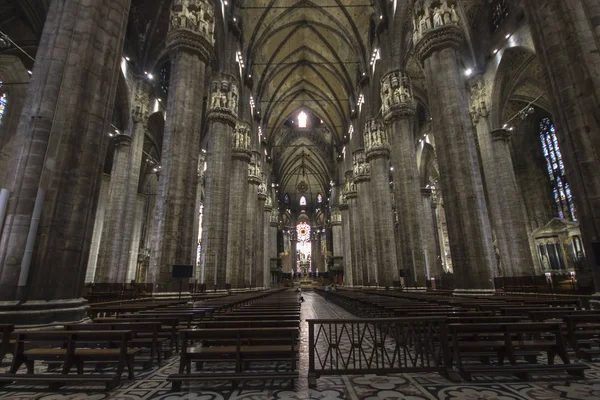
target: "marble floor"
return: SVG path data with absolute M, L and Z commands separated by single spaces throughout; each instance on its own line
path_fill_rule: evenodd
M 212 387 L 206 390 L 207 384 L 184 387 L 184 392 L 171 392 L 166 376 L 177 371 L 179 358 L 173 357 L 153 369 L 136 371 L 136 380 L 124 380 L 120 387 L 108 393 L 100 387 L 80 386 L 67 386 L 56 392 L 46 392 L 43 386 L 38 387 L 13 385 L 0 391 L 0 399 L 42 399 L 46 400 L 89 399 L 93 400 L 108 399 L 125 399 L 129 400 L 156 399 L 234 400 L 241 399 L 255 400 L 266 399 L 391 399 L 418 400 L 426 399 L 463 400 L 521 400 L 525 399 L 544 400 L 563 399 L 586 400 L 600 399 L 600 363 L 592 363 L 586 374 L 587 379 L 576 381 L 559 376 L 541 381 L 520 382 L 513 378 L 477 379 L 472 382 L 453 383 L 436 374 L 397 374 L 386 376 L 363 375 L 322 377 L 318 381 L 316 389 L 309 389 L 306 378 L 308 366 L 308 340 L 306 318 L 355 318 L 351 314 L 313 293 L 303 293 L 305 301 L 302 307 L 302 325 L 300 367 L 300 378 L 291 389 L 285 382 L 250 382 L 242 389 L 231 389 L 230 383 L 208 383 Z M 5 359 L 0 371 L 7 368 Z

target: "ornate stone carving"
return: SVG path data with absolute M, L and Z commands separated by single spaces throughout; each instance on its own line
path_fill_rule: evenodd
M 364 133 L 363 132 L 365 145 L 367 161 L 373 158 L 378 157 L 385 156 L 385 157 L 389 156 L 389 142 L 387 133 L 384 125 L 379 119 L 369 119 L 365 122 Z
M 491 132 L 492 139 L 495 141 L 510 141 L 511 131 L 508 130 L 503 128 L 501 128 L 495 130 Z
M 271 210 L 270 219 L 270 225 L 273 226 L 278 226 L 279 224 L 279 209 L 275 207 Z
M 458 15 L 456 1 L 450 1 L 446 0 L 436 1 L 427 0 L 423 1 L 419 1 L 415 4 L 413 16 L 413 42 L 416 43 L 424 37 L 426 33 L 434 29 L 450 25 L 457 25 L 461 23 L 461 19 Z
M 353 174 L 354 182 L 357 183 L 370 180 L 370 166 L 366 159 L 364 152 L 361 150 L 353 153 Z
M 132 122 L 136 124 L 142 122 L 146 125 L 150 112 L 150 95 L 151 85 L 141 77 L 139 77 L 133 93 L 131 116 Z
M 219 119 L 235 127 L 238 109 L 239 95 L 239 91 L 237 82 L 233 76 L 227 74 L 219 73 L 214 76 L 210 88 L 210 92 L 208 106 L 208 114 L 207 118 L 212 119 Z
M 174 0 L 171 9 L 169 31 L 181 29 L 189 30 L 202 35 L 210 44 L 214 44 L 214 23 L 215 23 L 213 6 L 208 0 Z
M 232 157 L 236 158 L 240 158 L 244 161 L 249 162 L 251 157 L 251 128 L 249 124 L 244 122 L 238 122 L 233 130 L 232 135 Z
M 380 92 L 382 105 L 382 115 L 386 121 L 403 116 L 412 116 L 415 112 L 415 104 L 409 77 L 407 74 L 399 70 L 395 70 L 388 73 L 381 78 Z
M 357 196 L 357 191 L 356 184 L 352 176 L 347 176 L 346 179 L 342 195 L 343 199 L 344 199 L 343 202 L 347 203 L 348 198 L 349 199 L 356 198 Z
M 479 76 L 469 87 L 470 91 L 471 111 L 470 111 L 473 123 L 475 125 L 479 122 L 480 118 L 487 118 L 489 114 L 486 103 L 486 87 L 484 81 Z
M 413 21 L 415 29 L 413 33 L 413 42 L 415 45 L 415 53 L 422 64 L 432 52 L 451 46 L 459 47 L 464 43 L 464 35 L 461 18 L 458 16 L 456 2 L 451 2 L 446 0 L 438 1 L 425 0 L 417 3 L 414 8 Z
M 272 200 L 271 196 L 267 193 L 264 206 L 264 211 L 271 211 L 273 207 L 272 206 L 273 203 Z M 265 189 L 266 191 L 266 188 Z
M 173 54 L 177 51 L 181 50 L 194 52 L 198 54 L 204 62 L 209 62 L 212 56 L 214 41 L 214 12 L 211 3 L 207 0 L 174 0 L 171 9 L 169 27 L 169 31 L 166 38 L 166 46 Z
M 251 157 L 250 163 L 248 165 L 248 183 L 253 184 L 260 185 L 262 181 L 261 178 L 261 168 L 260 155 L 254 152 Z
M 331 224 L 334 225 L 341 225 L 342 221 L 342 215 L 340 209 L 337 207 L 333 207 L 331 213 Z

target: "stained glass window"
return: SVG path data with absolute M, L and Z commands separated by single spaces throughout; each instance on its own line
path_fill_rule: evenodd
M 298 268 L 298 272 L 300 272 L 300 268 L 302 263 L 310 262 L 311 260 L 311 227 L 306 222 L 302 222 L 297 225 L 296 229 L 297 237 L 296 256 L 299 263 Z M 309 267 L 309 271 L 311 270 Z
M 3 93 L 2 88 L 2 82 L 0 82 L 0 123 L 2 122 L 4 115 L 7 103 L 7 97 L 6 93 Z
M 490 3 L 492 12 L 491 17 L 492 30 L 493 32 L 497 31 L 504 20 L 508 15 L 508 7 L 507 0 L 491 0 Z
M 317 203 L 322 203 L 323 199 L 321 194 L 319 193 L 317 196 Z
M 576 221 L 576 215 L 570 187 L 566 177 L 562 156 L 557 139 L 554 125 L 549 118 L 544 118 L 540 123 L 540 138 L 548 172 L 551 182 L 553 190 L 553 197 L 558 209 L 558 217 Z
M 285 203 L 289 203 L 290 199 L 289 200 L 289 196 L 287 193 L 284 195 L 284 199 L 283 199 Z
M 160 87 L 165 97 L 167 96 L 169 91 L 170 71 L 170 63 L 166 63 L 160 70 Z
M 300 198 L 299 205 L 304 206 L 306 205 L 306 198 L 303 196 Z

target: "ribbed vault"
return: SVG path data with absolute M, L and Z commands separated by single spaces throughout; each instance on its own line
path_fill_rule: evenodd
M 299 180 L 303 180 L 312 194 L 325 193 L 334 174 L 334 163 L 348 129 L 356 98 L 355 89 L 359 78 L 368 66 L 368 32 L 374 8 L 372 0 L 245 0 L 241 6 L 241 17 L 244 34 L 242 53 L 246 64 L 244 76 L 252 85 L 253 96 L 266 140 L 273 155 L 275 173 L 280 184 L 280 194 L 289 193 L 294 199 Z M 309 115 L 309 126 L 304 129 L 298 129 L 297 116 L 302 110 Z

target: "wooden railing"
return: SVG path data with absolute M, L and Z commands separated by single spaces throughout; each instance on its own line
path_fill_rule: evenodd
M 307 320 L 309 329 L 309 362 L 308 381 L 310 387 L 316 387 L 316 379 L 323 375 L 374 374 L 427 372 L 437 372 L 447 377 L 452 369 L 446 319 L 438 318 L 421 317 L 419 318 L 392 318 L 343 320 L 337 319 L 324 320 L 320 319 Z

